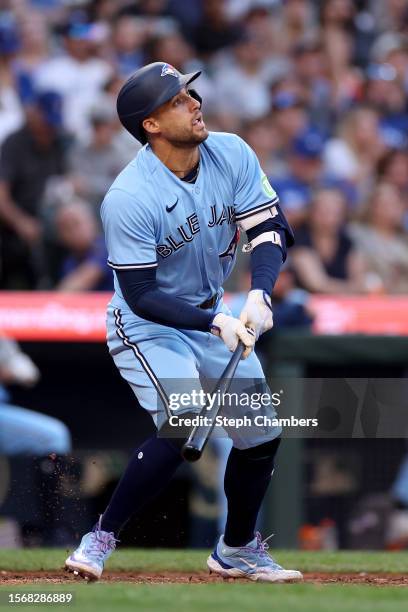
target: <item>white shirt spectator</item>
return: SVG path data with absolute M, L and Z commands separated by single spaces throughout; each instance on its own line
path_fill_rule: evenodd
M 251 74 L 242 70 L 239 65 L 232 65 L 228 70 L 220 72 L 215 79 L 215 88 L 217 93 L 216 102 L 219 111 L 228 114 L 232 114 L 246 120 L 255 119 L 263 116 L 269 112 L 270 108 L 270 94 L 267 79 L 260 72 Z
M 328 175 L 347 180 L 353 181 L 356 177 L 358 175 L 359 165 L 357 157 L 348 144 L 343 139 L 332 139 L 326 144 L 323 156 L 324 170 Z
M 24 114 L 16 91 L 11 87 L 0 87 L 0 146 L 8 135 L 19 129 L 24 124 Z
M 85 142 L 89 139 L 89 114 L 92 107 L 96 102 L 104 85 L 112 74 L 112 69 L 106 61 L 98 58 L 91 58 L 85 61 L 81 62 L 68 55 L 51 59 L 43 64 L 36 73 L 36 83 L 38 88 L 56 91 L 64 97 L 64 123 L 66 128 L 73 133 L 80 141 Z

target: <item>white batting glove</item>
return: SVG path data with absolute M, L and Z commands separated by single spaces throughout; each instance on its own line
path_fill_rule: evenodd
M 247 327 L 251 327 L 255 332 L 256 340 L 258 340 L 259 336 L 273 327 L 273 317 L 270 297 L 267 292 L 259 289 L 255 289 L 250 291 L 243 309 L 240 314 L 240 321 Z
M 245 327 L 240 320 L 222 313 L 218 313 L 214 318 L 211 327 L 211 333 L 220 337 L 224 342 L 229 350 L 232 352 L 237 348 L 238 342 L 240 339 L 246 347 L 243 353 L 242 359 L 246 359 L 250 355 L 255 343 L 255 336 L 253 330 Z

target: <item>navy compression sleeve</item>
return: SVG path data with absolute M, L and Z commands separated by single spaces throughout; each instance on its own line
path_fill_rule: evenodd
M 279 246 L 265 242 L 255 247 L 251 255 L 251 290 L 258 289 L 262 289 L 271 295 L 274 286 L 278 277 L 282 263 L 282 253 Z
M 270 295 L 276 282 L 282 264 L 286 257 L 286 231 L 282 228 L 276 226 L 275 222 L 271 219 L 263 222 L 246 231 L 249 242 L 263 233 L 270 231 L 278 231 L 281 238 L 282 248 L 270 242 L 264 242 L 256 246 L 251 253 L 251 290 L 256 289 L 261 289 L 265 291 Z
M 118 281 L 125 300 L 133 312 L 143 318 L 160 324 L 183 329 L 193 329 L 203 331 L 209 331 L 210 325 L 214 317 L 213 313 L 191 305 L 176 297 L 166 294 L 157 287 L 155 268 L 140 270 L 115 270 Z

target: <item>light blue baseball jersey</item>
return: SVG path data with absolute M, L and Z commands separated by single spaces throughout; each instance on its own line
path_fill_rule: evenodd
M 115 270 L 137 270 L 155 268 L 158 288 L 165 293 L 180 298 L 193 305 L 198 305 L 220 290 L 235 261 L 238 223 L 271 207 L 277 202 L 277 195 L 270 186 L 253 151 L 238 136 L 222 133 L 212 133 L 200 146 L 200 169 L 195 184 L 180 180 L 161 162 L 148 145 L 141 149 L 134 160 L 121 172 L 106 195 L 101 210 L 110 264 L 115 274 L 115 294 L 108 308 L 108 346 L 113 359 L 124 379 L 128 381 L 140 403 L 151 415 L 159 428 L 171 415 L 168 399 L 169 390 L 174 384 L 187 392 L 201 387 L 201 379 L 218 381 L 232 355 L 219 337 L 196 330 L 181 330 L 142 319 L 130 309 L 122 295 Z M 231 427 L 226 430 L 237 448 L 246 448 L 260 444 L 279 435 L 282 428 L 271 425 L 264 428 L 254 427 L 248 431 Z M 249 357 L 239 363 L 235 376 L 246 388 L 252 384 L 265 384 L 262 367 L 253 351 Z M 238 416 L 246 412 L 248 407 L 234 406 L 230 414 Z M 230 312 L 220 299 L 212 312 Z M 190 411 L 199 409 L 189 406 Z
M 182 181 L 161 162 L 148 145 L 144 146 L 118 176 L 105 197 L 101 209 L 110 266 L 116 270 L 157 268 L 156 276 L 158 288 L 168 294 L 180 298 L 193 305 L 198 305 L 219 291 L 234 266 L 237 242 L 237 223 L 261 211 L 269 208 L 279 200 L 261 168 L 254 152 L 241 138 L 232 134 L 211 132 L 207 140 L 200 144 L 200 168 L 195 184 Z M 123 297 L 115 273 L 115 295 L 111 304 L 122 309 L 128 308 Z

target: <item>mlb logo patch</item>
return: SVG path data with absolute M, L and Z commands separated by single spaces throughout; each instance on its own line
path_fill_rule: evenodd
M 175 68 L 169 64 L 166 63 L 162 68 L 161 75 L 162 77 L 168 75 L 169 75 L 173 76 L 177 78 L 177 72 Z

